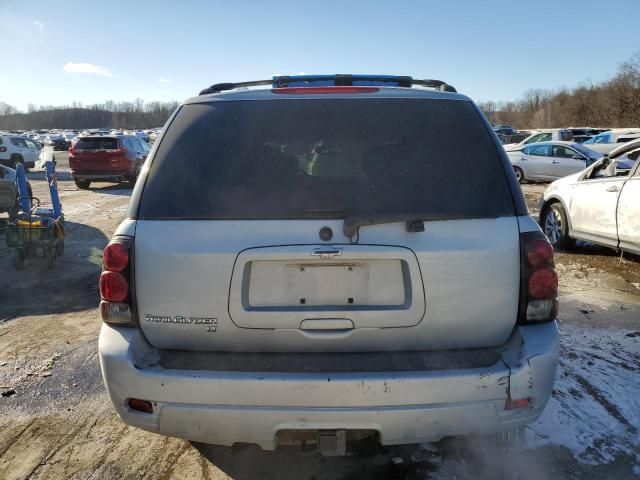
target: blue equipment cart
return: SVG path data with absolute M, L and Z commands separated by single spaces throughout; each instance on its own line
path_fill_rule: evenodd
M 44 258 L 49 269 L 55 265 L 56 258 L 64 253 L 64 239 L 65 235 L 64 218 L 57 190 L 55 167 L 51 161 L 47 161 L 45 165 L 47 182 L 49 186 L 52 207 L 41 207 L 39 199 L 31 196 L 28 191 L 25 173 L 21 163 L 16 166 L 16 175 L 18 186 L 20 211 L 16 219 L 9 222 L 6 237 L 7 245 L 13 249 L 13 264 L 16 269 L 23 269 L 27 258 Z

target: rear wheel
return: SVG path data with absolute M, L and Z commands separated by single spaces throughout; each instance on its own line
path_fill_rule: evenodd
M 575 240 L 570 237 L 569 234 L 567 215 L 561 203 L 553 203 L 547 207 L 543 216 L 543 220 L 542 224 L 543 230 L 550 242 L 554 247 L 567 249 L 573 247 L 575 244 Z
M 136 183 L 141 171 L 141 167 L 139 165 L 137 166 L 136 166 L 134 174 L 129 177 L 128 180 L 129 185 L 132 189 L 134 187 Z
M 17 165 L 20 163 L 24 163 L 22 156 L 18 154 L 13 154 L 12 156 L 11 154 L 9 166 L 14 169 L 16 169 Z
M 74 177 L 74 181 L 76 185 L 79 189 L 89 189 L 91 182 L 88 180 L 83 180 L 75 178 Z
M 514 171 L 519 183 L 522 184 L 526 183 L 526 181 L 525 176 L 523 171 L 520 167 L 514 166 Z

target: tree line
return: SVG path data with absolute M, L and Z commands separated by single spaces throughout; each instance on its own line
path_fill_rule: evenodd
M 13 106 L 0 101 L 0 130 L 25 130 L 58 128 L 62 129 L 111 128 L 122 128 L 127 129 L 161 127 L 178 105 L 177 101 L 165 102 L 145 102 L 139 98 L 132 102 L 120 102 L 108 101 L 104 103 L 85 106 L 76 102 L 66 106 L 41 106 L 29 105 L 26 112 L 21 112 Z
M 640 51 L 629 60 L 621 64 L 613 77 L 609 80 L 598 84 L 584 85 L 571 89 L 562 89 L 554 91 L 536 89 L 528 91 L 518 102 L 481 102 L 479 106 L 492 124 L 508 124 L 520 129 L 534 128 L 579 127 L 585 126 L 596 127 L 640 127 Z
M 520 100 L 509 102 L 481 102 L 479 106 L 492 124 L 508 124 L 520 129 L 529 128 L 577 127 L 581 126 L 602 127 L 640 127 L 640 51 L 629 60 L 621 64 L 615 74 L 610 80 L 596 84 L 584 85 L 571 89 L 562 89 L 554 91 L 537 89 L 527 91 Z M 26 112 L 21 112 L 11 105 L 0 101 L 0 130 L 28 130 L 42 128 L 148 128 L 162 126 L 170 115 L 178 107 L 178 102 L 145 102 L 139 98 L 132 102 L 120 102 L 108 101 L 102 104 L 83 106 L 75 102 L 71 105 L 58 107 L 29 105 Z

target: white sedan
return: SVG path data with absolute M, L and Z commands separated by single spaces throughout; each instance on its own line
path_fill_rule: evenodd
M 541 227 L 554 247 L 568 248 L 574 245 L 576 240 L 583 240 L 640 255 L 640 160 L 640 139 L 625 144 L 583 171 L 556 181 L 549 185 L 543 196 L 540 218 Z

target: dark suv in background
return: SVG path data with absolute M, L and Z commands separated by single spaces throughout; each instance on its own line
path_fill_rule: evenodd
M 71 170 L 71 174 L 78 188 L 85 189 L 89 188 L 92 181 L 122 182 L 127 181 L 133 188 L 150 148 L 147 143 L 132 135 L 130 136 L 92 136 L 80 137 L 70 149 L 69 165 Z
M 63 151 L 68 150 L 69 144 L 65 138 L 65 137 L 59 134 L 50 134 L 45 138 L 44 145 L 52 147 L 54 151 Z

